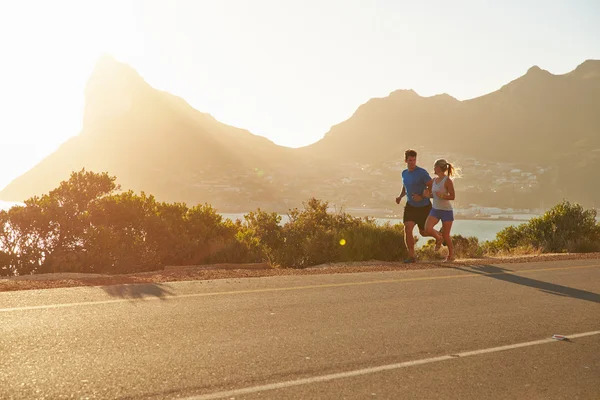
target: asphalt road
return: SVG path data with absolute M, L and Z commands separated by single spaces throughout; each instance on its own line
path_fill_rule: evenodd
M 600 259 L 474 267 L 460 267 L 418 271 L 278 277 L 146 285 L 75 288 L 0 293 L 0 399 L 72 398 L 229 399 L 400 399 L 600 399 Z M 566 341 L 552 340 L 552 334 L 573 335 Z

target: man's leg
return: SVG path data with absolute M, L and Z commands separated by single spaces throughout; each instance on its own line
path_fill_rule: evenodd
M 415 256 L 415 243 L 413 234 L 415 223 L 414 221 L 404 221 L 404 228 L 405 242 L 408 252 L 408 257 L 410 258 L 414 258 Z

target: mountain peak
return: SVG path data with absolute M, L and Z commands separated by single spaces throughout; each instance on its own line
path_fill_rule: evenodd
M 110 54 L 106 53 L 101 55 L 96 63 L 96 68 L 99 64 L 100 65 L 121 64 Z
M 536 65 L 530 67 L 525 74 L 502 86 L 497 92 L 491 93 L 483 97 L 488 97 L 497 93 L 509 91 L 509 92 L 520 91 L 524 90 L 528 91 L 532 89 L 532 87 L 537 89 L 548 82 L 548 78 L 554 77 L 554 75 Z
M 84 128 L 90 128 L 103 122 L 108 117 L 118 116 L 131 109 L 134 102 L 144 97 L 152 89 L 137 72 L 137 71 L 128 65 L 120 62 L 110 55 L 103 55 L 97 62 L 85 88 Z
M 145 83 L 144 79 L 137 73 L 137 71 L 127 64 L 117 61 L 113 56 L 106 54 L 99 58 L 88 81 L 87 86 L 106 85 L 106 84 L 113 85 L 117 80 L 117 83 L 122 84 L 137 85 L 141 83 Z
M 414 97 L 419 97 L 419 95 L 412 89 L 399 89 L 390 93 L 389 97 L 405 97 L 409 98 Z
M 578 66 L 572 73 L 574 75 L 580 76 L 583 78 L 596 77 L 600 76 L 600 60 L 588 59 Z
M 526 76 L 534 76 L 551 75 L 549 71 L 543 69 L 536 65 L 534 65 L 527 70 Z
M 458 100 L 452 96 L 446 93 L 440 93 L 442 94 L 438 94 L 428 97 L 430 99 L 437 101 L 457 102 Z
M 590 59 L 586 60 L 577 67 L 577 69 L 581 69 L 579 68 L 586 69 L 591 68 L 596 69 L 600 69 L 600 60 L 593 59 Z

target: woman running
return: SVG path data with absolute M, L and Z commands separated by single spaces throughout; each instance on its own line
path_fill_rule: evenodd
M 428 188 L 426 192 L 433 200 L 433 204 L 425 225 L 425 229 L 428 234 L 436 239 L 436 243 L 435 250 L 438 251 L 444 243 L 447 247 L 449 252 L 446 262 L 450 262 L 455 260 L 453 246 L 451 238 L 451 228 L 454 220 L 453 209 L 450 201 L 455 200 L 455 192 L 453 182 L 451 178 L 455 173 L 455 168 L 444 159 L 437 159 L 434 165 L 434 172 L 436 176 L 426 184 Z M 434 229 L 435 226 L 441 219 L 442 225 L 441 233 Z

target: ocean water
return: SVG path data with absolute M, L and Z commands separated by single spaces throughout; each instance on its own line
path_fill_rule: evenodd
M 480 241 L 493 240 L 495 237 L 497 232 L 508 226 L 521 224 L 526 222 L 526 220 L 503 221 L 487 220 L 456 220 L 453 225 L 452 232 L 455 234 L 459 234 L 465 236 L 472 236 L 477 237 Z M 233 220 L 239 219 L 243 219 L 243 214 L 230 214 L 222 213 L 221 215 L 225 218 Z M 388 222 L 394 224 L 402 221 L 399 219 L 395 219 L 379 218 L 375 220 L 381 224 Z M 0 201 L 0 209 L 8 209 L 13 206 L 22 203 L 16 203 Z M 283 223 L 287 222 L 287 216 L 282 214 L 282 221 Z M 423 239 L 419 240 L 419 244 L 423 244 L 426 240 Z M 414 233 L 418 235 L 417 228 Z M 442 225 L 439 223 L 438 227 Z
M 506 221 L 482 220 L 455 220 L 451 229 L 452 234 L 459 234 L 466 237 L 469 237 L 473 236 L 478 238 L 480 242 L 495 239 L 496 233 L 509 226 L 514 226 L 528 222 L 524 220 Z M 403 222 L 399 219 L 390 220 L 384 219 L 378 219 L 378 222 L 383 223 L 387 221 L 394 223 Z M 419 239 L 419 244 L 423 244 L 428 238 Z M 441 228 L 441 223 L 438 223 L 437 228 Z M 418 231 L 415 227 L 415 234 L 418 235 Z

